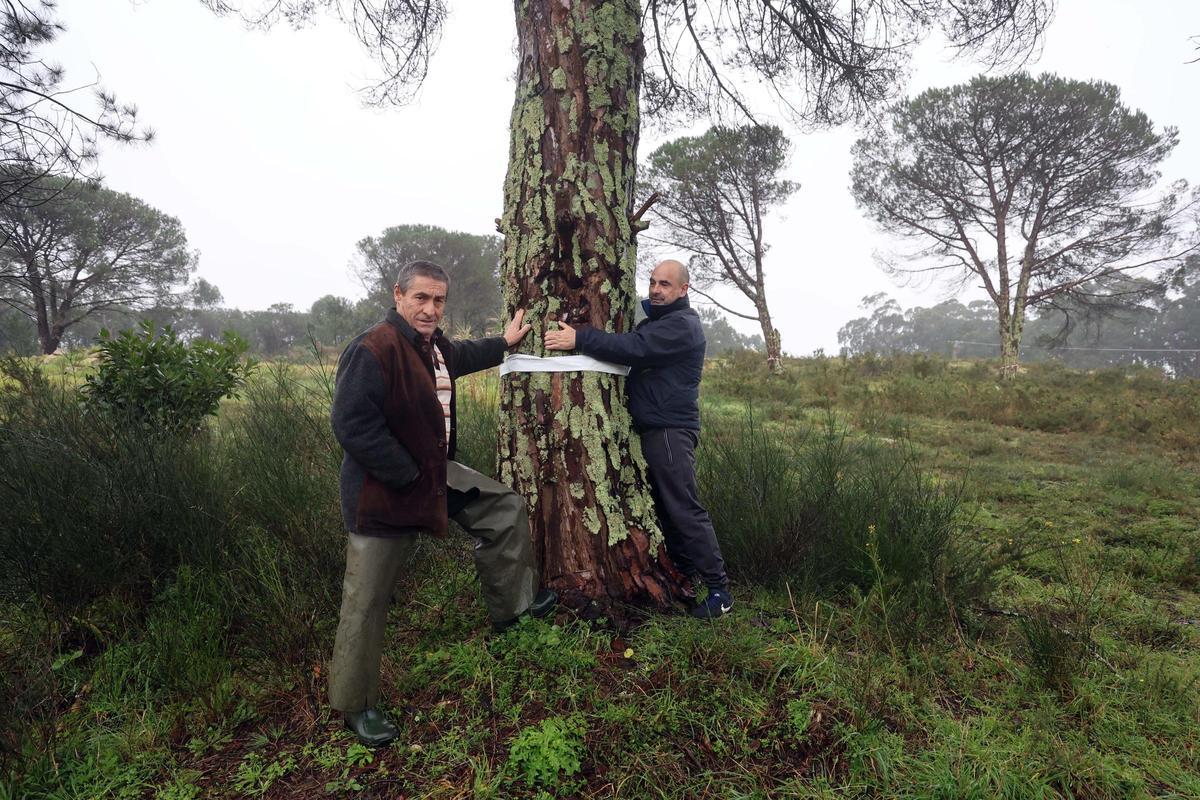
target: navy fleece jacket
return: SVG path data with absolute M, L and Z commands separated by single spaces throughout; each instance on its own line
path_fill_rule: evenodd
M 670 305 L 654 306 L 647 300 L 642 302 L 647 316 L 631 333 L 608 333 L 590 328 L 579 328 L 576 332 L 576 350 L 591 357 L 632 367 L 628 382 L 629 409 L 637 429 L 670 428 L 700 429 L 698 398 L 706 344 L 699 316 L 685 295 Z

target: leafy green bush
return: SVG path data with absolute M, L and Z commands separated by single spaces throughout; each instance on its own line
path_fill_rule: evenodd
M 153 323 L 144 320 L 137 331 L 125 330 L 114 337 L 106 330 L 101 331 L 97 371 L 88 375 L 82 391 L 90 408 L 102 411 L 121 420 L 159 431 L 192 431 L 199 427 L 205 418 L 216 414 L 221 398 L 234 396 L 251 371 L 252 363 L 241 358 L 247 349 L 246 342 L 228 331 L 220 343 L 202 339 L 185 344 L 168 325 L 156 334 Z

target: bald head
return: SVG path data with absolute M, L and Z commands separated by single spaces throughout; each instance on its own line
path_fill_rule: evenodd
M 655 271 L 662 269 L 668 270 L 675 278 L 679 284 L 689 284 L 689 273 L 686 265 L 677 260 L 669 259 L 660 262 L 656 266 Z
M 649 289 L 649 298 L 652 305 L 669 305 L 687 294 L 689 276 L 687 268 L 682 262 L 670 259 L 659 262 L 651 273 Z

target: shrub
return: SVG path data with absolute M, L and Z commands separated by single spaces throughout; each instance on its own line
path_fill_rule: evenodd
M 319 372 L 298 380 L 287 365 L 279 363 L 269 367 L 261 377 L 246 386 L 244 402 L 232 409 L 220 431 L 221 467 L 235 483 L 234 511 L 241 522 L 250 524 L 310 555 L 326 551 L 325 539 L 343 532 L 337 483 L 343 452 L 333 435 L 329 420 L 329 398 L 332 391 L 327 374 Z
M 213 437 L 164 435 L 105 416 L 87 413 L 72 388 L 51 385 L 32 370 L 13 378 L 15 385 L 0 393 L 0 542 L 0 605 L 21 621 L 0 651 L 12 649 L 0 659 L 0 706 L 11 711 L 12 725 L 54 736 L 53 716 L 87 679 L 95 656 L 121 643 L 141 624 L 151 597 L 164 592 L 182 563 L 214 572 L 227 531 L 226 501 L 228 486 L 216 465 Z M 159 623 L 158 634 L 202 632 L 207 620 L 191 619 L 176 632 L 169 621 Z M 143 652 L 124 671 L 131 681 L 155 680 L 142 672 Z M 184 639 L 177 658 L 191 659 L 188 649 L 199 639 Z M 156 651 L 160 657 L 177 651 L 169 642 Z
M 252 652 L 293 665 L 311 664 L 319 658 L 321 644 L 320 625 L 335 619 L 344 562 L 345 534 L 338 492 L 338 475 L 343 455 L 329 424 L 330 375 L 319 366 L 302 378 L 293 377 L 293 369 L 279 362 L 247 386 L 243 403 L 228 415 L 220 435 L 221 467 L 235 487 L 229 504 L 241 532 L 228 546 L 229 572 L 239 612 L 253 633 L 246 644 Z
M 136 331 L 126 329 L 114 337 L 106 330 L 101 330 L 98 369 L 86 377 L 82 390 L 89 407 L 116 417 L 122 421 L 158 431 L 191 431 L 197 429 L 206 417 L 215 415 L 222 398 L 232 396 L 245 381 L 253 365 L 241 358 L 247 348 L 246 342 L 228 331 L 220 343 L 200 339 L 189 344 L 182 342 L 170 327 L 164 327 L 156 336 L 154 325 L 144 320 Z
M 731 572 L 738 577 L 764 582 L 799 581 L 811 590 L 834 591 L 852 588 L 864 594 L 886 592 L 900 620 L 914 621 L 954 609 L 965 609 L 992 590 L 993 574 L 1002 562 L 973 542 L 964 530 L 960 485 L 940 485 L 922 472 L 910 448 L 902 441 L 853 439 L 830 419 L 822 430 L 800 429 L 790 435 L 764 428 L 749 410 L 742 420 L 709 425 L 697 462 L 702 498 L 709 509 Z
M 743 577 L 761 580 L 772 580 L 794 575 L 802 566 L 806 539 L 799 514 L 800 495 L 805 490 L 800 484 L 801 475 L 794 468 L 795 449 L 785 438 L 768 432 L 756 417 L 753 407 L 748 406 L 744 417 L 715 424 L 707 419 L 697 456 L 697 479 L 703 501 L 713 519 L 723 553 L 731 570 Z
M 926 378 L 937 375 L 941 375 L 946 371 L 947 363 L 945 359 L 939 356 L 933 356 L 923 353 L 914 353 L 911 357 L 911 368 L 914 375 L 919 378 Z
M 177 438 L 122 424 L 119 420 L 87 414 L 69 389 L 33 379 L 4 399 L 0 423 L 0 527 L 0 600 L 20 602 L 37 597 L 50 617 L 65 622 L 94 599 L 119 587 L 147 599 L 160 578 L 172 575 L 180 562 L 209 562 L 223 533 L 223 482 L 215 464 L 212 437 Z

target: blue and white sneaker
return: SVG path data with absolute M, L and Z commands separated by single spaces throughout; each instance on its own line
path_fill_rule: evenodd
M 691 608 L 689 612 L 691 616 L 700 619 L 715 619 L 729 613 L 733 607 L 733 598 L 727 590 L 720 590 L 710 589 L 708 596 L 704 601 Z

